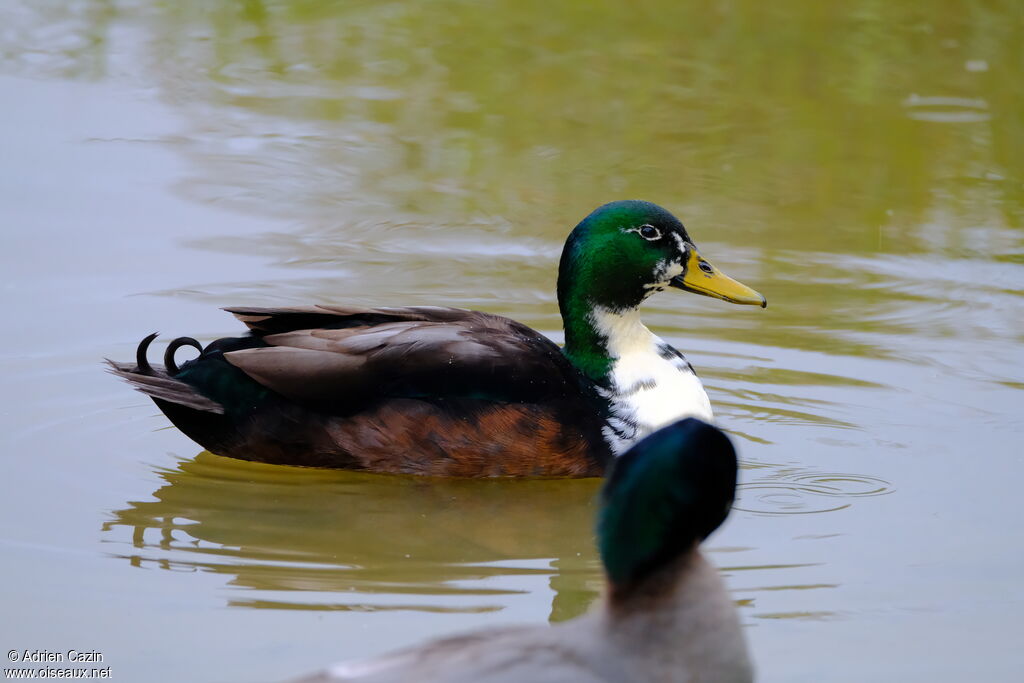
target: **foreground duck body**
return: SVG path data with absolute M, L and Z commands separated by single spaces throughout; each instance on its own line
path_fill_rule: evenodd
M 445 476 L 598 476 L 615 456 L 658 427 L 689 415 L 712 420 L 710 404 L 699 379 L 683 355 L 650 332 L 639 319 L 639 306 L 650 296 L 671 286 L 741 304 L 766 305 L 763 296 L 719 272 L 699 255 L 683 225 L 666 210 L 648 202 L 624 201 L 599 207 L 571 231 L 559 264 L 558 299 L 567 341 L 563 350 L 538 332 L 505 317 L 461 309 L 432 307 L 376 308 L 336 306 L 226 308 L 250 328 L 247 336 L 216 340 L 204 348 L 192 338 L 176 338 L 167 349 L 164 367 L 151 365 L 145 356 L 153 335 L 140 344 L 135 364 L 112 362 L 113 371 L 150 396 L 179 429 L 213 453 L 271 463 Z M 184 344 L 197 347 L 201 355 L 177 368 L 173 353 Z
M 374 659 L 342 663 L 299 683 L 426 681 L 452 683 L 476 681 L 503 682 L 607 681 L 744 683 L 753 679 L 752 668 L 736 609 L 716 569 L 699 553 L 699 543 L 724 521 L 734 497 L 737 459 L 729 440 L 716 428 L 691 418 L 667 427 L 642 440 L 616 461 L 604 490 L 598 532 L 601 555 L 609 582 L 606 599 L 592 611 L 579 619 L 553 626 L 490 629 L 447 638 Z

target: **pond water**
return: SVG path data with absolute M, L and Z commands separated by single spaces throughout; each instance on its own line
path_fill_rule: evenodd
M 616 198 L 648 198 L 678 213 L 707 258 L 769 298 L 766 311 L 678 293 L 661 294 L 647 306 L 647 324 L 686 353 L 704 379 L 721 425 L 735 437 L 744 466 L 737 510 L 705 546 L 735 595 L 762 681 L 1019 681 L 1024 459 L 1024 7 L 1018 2 L 904 4 L 730 1 L 681 9 L 677 3 L 432 2 L 9 0 L 0 11 L 0 255 L 4 317 L 0 545 L 3 559 L 0 643 L 5 649 L 98 650 L 117 681 L 270 681 L 448 632 L 495 623 L 561 621 L 585 611 L 603 586 L 590 530 L 598 481 L 441 481 L 253 465 L 208 454 L 172 428 L 149 401 L 102 371 L 101 358 L 129 359 L 139 339 L 154 330 L 208 340 L 240 331 L 220 305 L 324 302 L 455 305 L 508 315 L 561 339 L 553 284 L 564 235 L 593 207 Z

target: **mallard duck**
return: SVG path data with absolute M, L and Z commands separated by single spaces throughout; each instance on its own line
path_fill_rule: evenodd
M 343 663 L 296 683 L 364 682 L 556 682 L 690 682 L 739 683 L 753 680 L 752 668 L 735 607 L 716 569 L 699 552 L 698 544 L 725 520 L 734 498 L 738 461 L 729 439 L 719 429 L 690 417 L 647 436 L 616 460 L 604 487 L 598 525 L 598 545 L 609 585 L 604 601 L 584 616 L 555 626 L 494 628 L 446 638 L 377 658 Z
M 599 207 L 577 225 L 566 240 L 558 269 L 558 301 L 565 331 L 564 348 L 519 322 L 482 312 L 440 307 L 370 308 L 329 305 L 276 308 L 226 308 L 250 328 L 247 336 L 218 339 L 205 347 L 188 336 L 171 341 L 164 356 L 165 367 L 149 365 L 146 354 L 155 334 L 140 342 L 135 364 L 110 361 L 113 371 L 150 397 L 178 428 L 208 450 L 221 455 L 271 463 L 445 476 L 599 476 L 613 457 L 659 427 L 688 415 L 712 420 L 710 402 L 694 370 L 681 353 L 649 331 L 640 320 L 639 307 L 650 295 L 672 287 L 740 304 L 767 305 L 763 296 L 720 272 L 700 255 L 682 223 L 664 208 L 644 201 L 618 201 Z M 174 353 L 182 346 L 196 347 L 201 355 L 177 367 Z

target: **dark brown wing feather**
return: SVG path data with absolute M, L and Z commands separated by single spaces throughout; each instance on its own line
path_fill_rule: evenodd
M 453 308 L 386 308 L 370 309 L 336 306 L 315 306 L 288 308 L 228 308 L 269 346 L 225 353 L 225 359 L 261 383 L 291 400 L 311 402 L 365 400 L 373 396 L 406 397 L 470 397 L 507 402 L 535 401 L 550 397 L 578 396 L 583 387 L 580 376 L 553 342 L 526 326 L 500 316 Z

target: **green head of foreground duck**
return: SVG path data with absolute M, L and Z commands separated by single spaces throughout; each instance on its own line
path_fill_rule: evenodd
M 710 402 L 692 366 L 679 351 L 650 332 L 638 317 L 641 303 L 656 292 L 673 287 L 737 303 L 765 305 L 765 297 L 722 274 L 699 254 L 683 224 L 665 209 L 644 201 L 619 201 L 598 208 L 577 225 L 566 241 L 558 272 L 558 299 L 566 335 L 564 350 L 533 329 L 502 316 L 454 308 L 430 307 L 370 308 L 342 305 L 228 309 L 250 328 L 246 336 L 218 339 L 205 346 L 190 338 L 177 338 L 167 348 L 164 367 L 149 364 L 147 353 L 153 334 L 138 346 L 135 363 L 111 363 L 114 372 L 151 397 L 177 427 L 208 450 L 221 455 L 271 463 L 445 476 L 594 476 L 602 474 L 612 458 L 658 428 L 688 416 L 713 420 Z M 184 344 L 200 349 L 200 356 L 178 367 L 173 355 Z
M 598 541 L 609 584 L 605 600 L 581 618 L 553 626 L 497 628 L 450 637 L 373 659 L 343 663 L 307 679 L 303 683 L 341 682 L 386 683 L 411 680 L 438 682 L 599 681 L 747 683 L 754 675 L 736 609 L 717 571 L 700 553 L 699 544 L 725 520 L 734 498 L 738 461 L 729 439 L 716 428 L 691 417 L 664 428 L 642 440 L 617 460 L 604 488 L 598 526 Z

